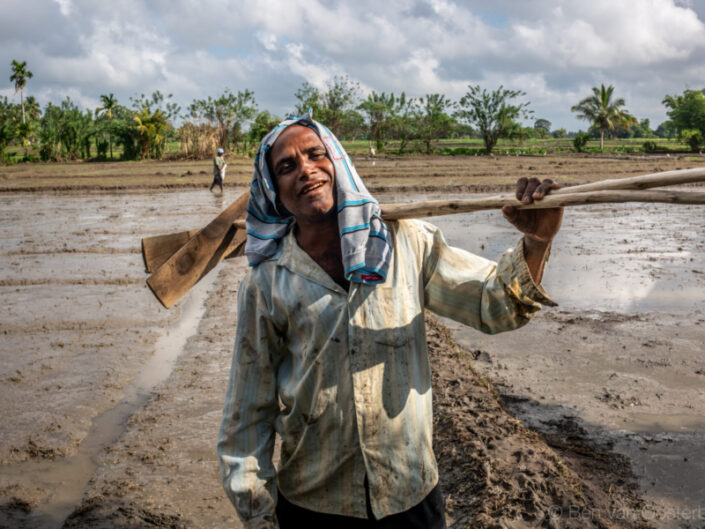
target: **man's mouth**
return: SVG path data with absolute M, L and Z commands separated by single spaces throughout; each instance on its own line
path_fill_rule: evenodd
M 299 194 L 304 195 L 309 193 L 321 187 L 327 183 L 324 181 L 319 181 L 319 182 L 308 184 L 302 188 L 302 189 Z

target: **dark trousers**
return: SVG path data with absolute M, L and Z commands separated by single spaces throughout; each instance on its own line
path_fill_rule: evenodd
M 368 519 L 363 519 L 338 515 L 320 513 L 302 508 L 291 503 L 279 492 L 276 513 L 280 529 L 298 529 L 302 526 L 311 529 L 446 529 L 443 498 L 438 485 L 417 505 L 406 511 L 376 520 L 371 509 L 367 480 L 365 480 Z
M 221 176 L 217 175 L 219 176 L 214 176 L 214 178 L 209 190 L 212 191 L 213 187 L 217 186 L 216 185 L 220 187 L 222 193 L 223 189 L 223 182 Z

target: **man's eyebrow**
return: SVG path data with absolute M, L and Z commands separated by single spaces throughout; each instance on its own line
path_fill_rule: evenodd
M 314 144 L 301 150 L 302 152 L 308 154 L 317 151 L 321 151 L 326 152 L 325 146 L 318 144 Z M 295 161 L 295 155 L 287 156 L 279 160 L 278 160 L 274 167 L 275 172 L 282 164 L 288 162 Z
M 324 146 L 319 144 L 315 144 L 317 145 L 313 145 L 303 150 L 305 151 L 302 151 L 308 153 L 319 150 L 325 151 L 326 150 Z

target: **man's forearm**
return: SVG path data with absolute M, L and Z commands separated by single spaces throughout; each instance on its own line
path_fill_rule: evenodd
M 535 284 L 540 284 L 542 278 L 545 261 L 551 244 L 550 242 L 545 242 L 524 236 L 524 257 Z

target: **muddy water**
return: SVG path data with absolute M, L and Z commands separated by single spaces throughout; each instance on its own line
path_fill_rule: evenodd
M 526 423 L 546 432 L 567 417 L 579 421 L 592 439 L 599 439 L 629 456 L 647 498 L 657 505 L 644 518 L 655 520 L 659 527 L 701 527 L 705 519 L 705 269 L 705 208 L 700 206 L 630 205 L 577 207 L 566 210 L 563 226 L 555 241 L 543 284 L 559 307 L 545 310 L 529 325 L 515 332 L 489 337 L 446 320 L 459 342 L 472 350 L 484 350 L 477 367 L 502 384 L 503 392 L 511 396 L 512 408 Z M 432 218 L 442 229 L 450 243 L 496 260 L 518 237 L 497 211 Z
M 38 529 L 58 529 L 80 503 L 88 482 L 98 467 L 97 457 L 125 432 L 128 419 L 147 402 L 151 391 L 169 376 L 176 360 L 189 337 L 195 333 L 201 316 L 204 310 L 203 303 L 215 278 L 214 274 L 204 279 L 183 302 L 179 318 L 165 329 L 154 345 L 154 355 L 143 364 L 138 374 L 125 388 L 116 405 L 95 417 L 89 430 L 74 456 L 56 461 L 27 461 L 10 465 L 3 469 L 4 476 L 22 486 L 40 486 L 53 491 L 49 499 L 33 511 L 27 522 Z
M 207 284 L 169 312 L 161 308 L 147 288 L 138 244 L 140 237 L 202 226 L 239 194 L 229 189 L 223 199 L 201 191 L 150 194 L 51 195 L 21 194 L 0 196 L 0 354 L 0 421 L 0 495 L 25 500 L 33 512 L 32 525 L 58 526 L 95 470 L 94 455 L 110 447 L 146 394 L 171 372 L 171 363 L 199 319 Z M 705 340 L 705 216 L 701 208 L 688 206 L 632 206 L 571 208 L 555 244 L 543 284 L 560 307 L 542 312 L 527 328 L 491 338 L 455 325 L 455 337 L 471 349 L 486 351 L 476 365 L 500 383 L 503 392 L 516 396 L 515 412 L 526 422 L 544 430 L 565 416 L 577 418 L 592 438 L 608 441 L 631 457 L 646 492 L 658 505 L 653 514 L 666 522 L 685 518 L 685 510 L 705 505 L 705 453 L 703 344 Z M 516 242 L 516 235 L 497 212 L 434 218 L 451 243 L 494 259 Z M 403 200 L 442 197 L 415 196 Z
M 27 503 L 30 513 L 22 523 L 29 527 L 52 528 L 61 526 L 67 515 L 79 505 L 86 486 L 97 467 L 96 458 L 124 433 L 128 418 L 145 403 L 153 388 L 167 378 L 185 342 L 195 333 L 214 274 L 203 280 L 176 308 L 168 312 L 160 307 L 144 284 L 144 267 L 139 250 L 139 237 L 203 225 L 238 195 L 234 192 L 222 197 L 201 193 L 163 195 L 157 204 L 151 195 L 11 195 L 0 197 L 0 290 L 3 299 L 0 321 L 3 390 L 0 396 L 3 429 L 0 435 L 0 489 L 3 497 L 17 498 Z
M 705 209 L 701 206 L 680 206 L 653 204 L 635 204 L 611 205 L 607 204 L 567 208 L 562 227 L 555 241 L 549 271 L 542 283 L 563 308 L 634 313 L 660 311 L 688 312 L 705 308 L 705 291 L 702 287 L 705 276 Z M 517 232 L 503 218 L 500 212 L 483 211 L 470 214 L 451 215 L 426 219 L 440 227 L 450 243 L 496 260 L 504 250 L 516 244 Z M 456 196 L 419 195 L 402 197 L 404 201 L 458 198 Z M 394 201 L 394 196 L 380 195 L 380 201 Z

